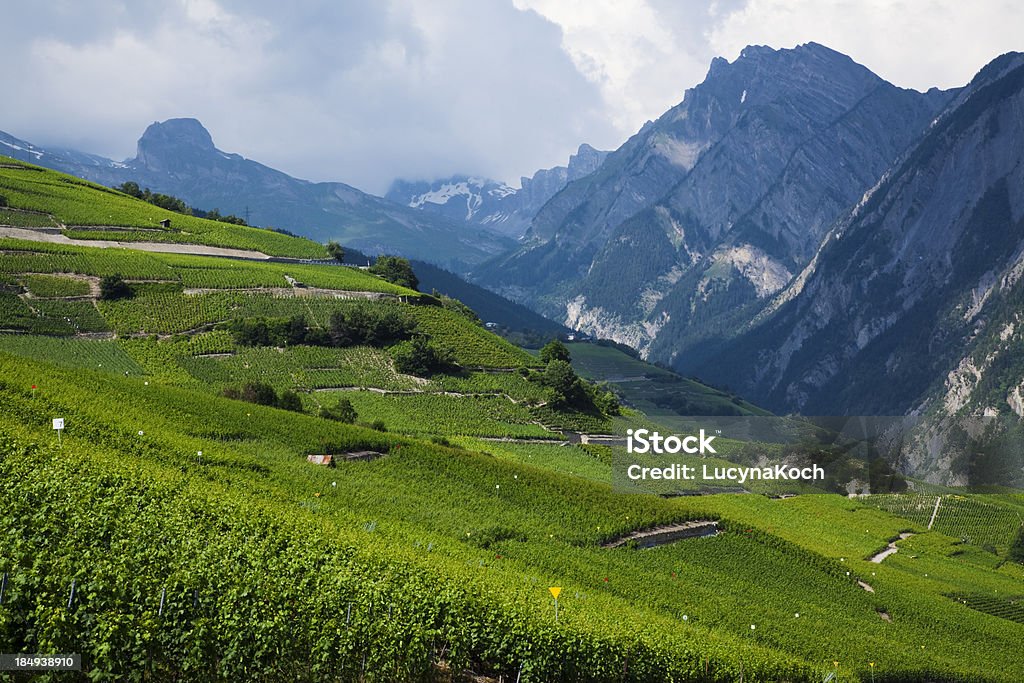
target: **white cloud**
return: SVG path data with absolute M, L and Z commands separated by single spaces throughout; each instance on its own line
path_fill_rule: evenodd
M 620 135 L 632 135 L 646 120 L 655 118 L 682 99 L 683 91 L 700 80 L 706 71 L 710 59 L 704 43 L 692 30 L 707 20 L 707 9 L 695 11 L 677 21 L 646 0 L 512 0 L 518 8 L 535 11 L 560 27 L 563 33 L 562 46 L 578 69 L 586 78 L 600 87 L 609 114 Z
M 1018 5 L 1000 1 L 961 3 L 944 0 L 927 4 L 878 0 L 714 0 L 447 0 L 442 4 L 408 0 L 308 0 L 288 4 L 273 0 L 81 0 L 71 3 L 12 3 L 4 11 L 5 39 L 0 42 L 0 60 L 8 67 L 0 129 L 41 144 L 60 144 L 117 158 L 133 155 L 135 139 L 151 121 L 194 115 L 206 124 L 218 145 L 305 178 L 341 180 L 380 193 L 395 176 L 425 178 L 462 172 L 513 181 L 540 168 L 562 163 L 581 141 L 610 149 L 680 100 L 684 91 L 702 80 L 712 56 L 734 57 L 750 42 L 783 47 L 814 40 L 844 52 L 900 86 L 960 85 L 1000 52 L 1012 49 L 1024 17 Z
M 5 99 L 16 104 L 3 111 L 0 129 L 41 144 L 57 143 L 121 159 L 134 153 L 134 140 L 150 122 L 177 116 L 196 116 L 209 128 L 220 148 L 245 155 L 304 178 L 341 180 L 380 193 L 395 176 L 431 177 L 460 171 L 513 180 L 542 166 L 561 163 L 589 136 L 615 140 L 596 88 L 580 75 L 559 45 L 559 31 L 537 15 L 516 10 L 507 0 L 452 0 L 442 6 L 405 0 L 376 3 L 320 1 L 296 5 L 238 0 L 187 0 L 141 3 L 128 13 L 114 3 L 84 0 L 70 8 L 39 3 L 17 9 L 10 40 L 0 44 L 0 59 L 9 64 L 20 62 L 19 78 L 5 83 Z
M 960 0 L 936 0 L 926 3 L 901 0 L 749 0 L 744 7 L 722 14 L 718 23 L 709 31 L 708 40 L 713 51 L 733 60 L 747 44 L 764 44 L 777 48 L 789 47 L 811 41 L 821 43 L 846 54 L 896 85 L 923 90 L 933 86 L 944 88 L 963 86 L 983 66 L 1001 53 L 1021 49 L 1020 29 L 1024 24 L 1024 4 L 999 0 L 964 2 Z

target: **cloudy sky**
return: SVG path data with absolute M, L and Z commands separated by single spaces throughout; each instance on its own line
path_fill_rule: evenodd
M 4 36 L 0 50 L 5 75 L 0 105 L 0 129 L 38 144 L 58 144 L 119 159 L 134 155 L 135 142 L 148 123 L 184 115 L 201 119 L 219 147 L 312 180 L 340 180 L 382 194 L 394 177 L 431 178 L 459 172 L 483 175 L 517 184 L 519 176 L 563 162 L 581 141 L 609 150 L 682 98 L 685 89 L 701 81 L 713 56 L 734 60 L 747 43 L 784 48 L 813 40 L 842 51 L 897 85 L 919 89 L 964 85 L 979 68 L 1002 52 L 1023 49 L 1024 3 L 996 0 L 714 0 L 313 0 L 284 3 L 274 0 L 29 0 L 4 3 Z

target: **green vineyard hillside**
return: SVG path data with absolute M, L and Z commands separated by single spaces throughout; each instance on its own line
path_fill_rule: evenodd
M 821 494 L 776 498 L 756 493 L 669 497 L 618 493 L 610 486 L 612 457 L 622 445 L 597 442 L 659 419 L 617 404 L 600 388 L 501 339 L 450 302 L 393 284 L 360 268 L 303 261 L 324 256 L 321 245 L 268 231 L 171 216 L 171 229 L 159 228 L 160 210 L 96 185 L 0 159 L 0 223 L 17 230 L 0 243 L 0 652 L 80 652 L 84 669 L 66 680 L 443 681 L 1017 681 L 1024 668 L 1024 627 L 1012 599 L 1024 593 L 1024 566 L 1010 558 L 1010 542 L 976 533 L 990 504 L 1008 529 L 1024 498 L 1010 494 L 962 505 L 946 527 L 880 499 Z M 623 394 L 642 407 L 669 399 L 670 387 L 723 413 L 761 414 L 750 403 L 667 373 L 654 394 Z M 610 547 L 630 534 L 689 521 L 712 523 L 715 533 L 644 549 L 631 542 Z M 571 345 L 572 359 L 584 377 L 628 379 L 641 370 L 587 348 Z M 244 249 L 281 257 L 244 259 L 146 250 L 178 242 L 211 249 Z M 89 238 L 98 237 L 140 247 L 90 246 Z M 899 551 L 873 562 L 891 542 Z

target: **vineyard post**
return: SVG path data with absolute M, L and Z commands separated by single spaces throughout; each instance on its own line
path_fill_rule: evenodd
M 558 585 L 553 587 L 549 587 L 549 591 L 554 599 L 554 604 L 555 622 L 558 623 L 558 598 L 562 589 Z
M 69 597 L 67 605 L 67 609 L 71 609 L 73 602 L 75 594 L 76 581 L 74 578 L 71 583 Z
M 164 608 L 166 591 L 166 587 L 162 587 L 160 597 L 160 602 L 158 610 L 158 617 L 162 617 L 162 615 Z
M 7 571 L 6 573 L 5 571 L 0 579 L 0 605 L 2 605 L 7 583 L 8 577 Z

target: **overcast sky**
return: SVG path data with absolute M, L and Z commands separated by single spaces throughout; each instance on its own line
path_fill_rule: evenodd
M 134 156 L 135 142 L 148 123 L 182 115 L 200 118 L 218 146 L 307 179 L 341 181 L 381 194 L 395 177 L 425 179 L 461 172 L 512 182 L 540 168 L 563 163 L 582 141 L 609 150 L 682 98 L 685 89 L 701 82 L 714 55 L 733 60 L 747 43 L 783 48 L 814 40 L 845 53 L 897 85 L 919 89 L 964 85 L 981 66 L 1003 52 L 1023 49 L 1024 3 L 992 0 L 715 0 L 315 0 L 284 3 L 277 0 L 29 0 L 4 3 L 0 59 L 5 66 L 0 107 L 0 129 L 38 144 L 58 144 L 119 159 Z

